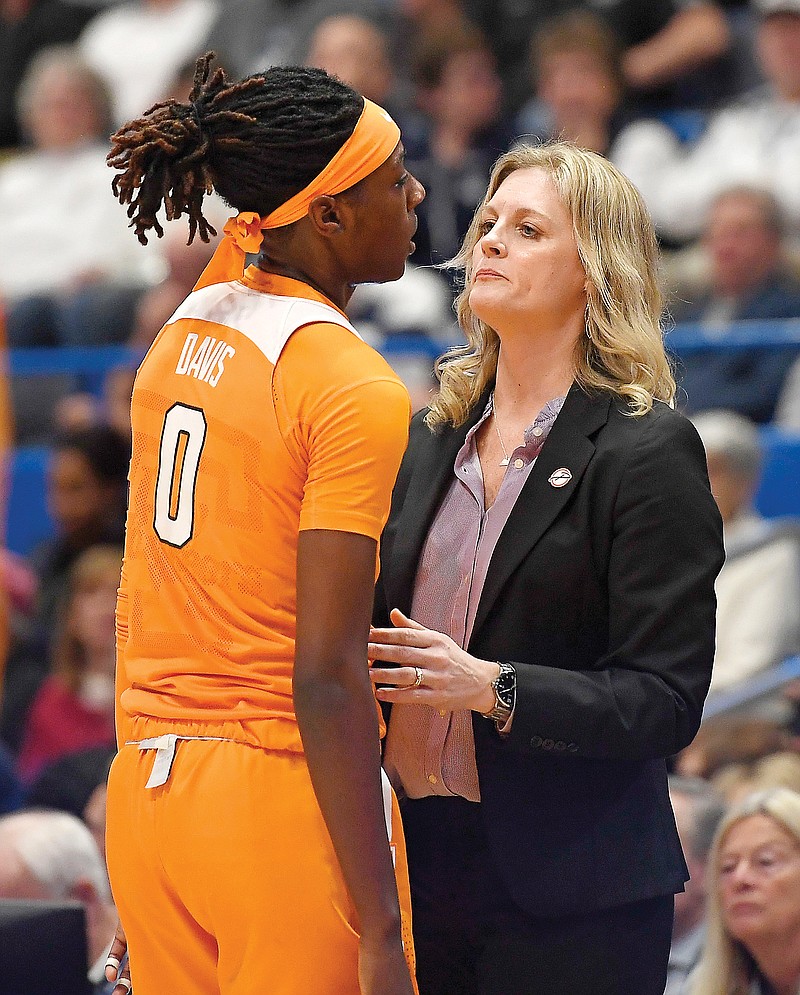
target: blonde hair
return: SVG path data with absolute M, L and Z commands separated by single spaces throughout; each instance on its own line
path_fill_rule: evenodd
M 77 691 L 86 666 L 86 656 L 84 646 L 72 630 L 71 617 L 75 600 L 79 595 L 94 591 L 108 583 L 120 583 L 123 549 L 112 544 L 97 544 L 87 548 L 77 557 L 68 574 L 67 588 L 61 608 L 60 630 L 55 642 L 53 653 L 53 671 L 71 691 Z
M 477 210 L 458 255 L 447 265 L 464 271 L 464 287 L 456 301 L 456 310 L 468 343 L 450 350 L 434 365 L 440 385 L 425 420 L 430 429 L 462 424 L 496 374 L 500 340 L 495 330 L 478 318 L 469 307 L 473 249 L 481 238 L 481 212 L 507 177 L 518 169 L 539 168 L 546 170 L 571 216 L 578 253 L 587 278 L 586 335 L 581 335 L 574 352 L 575 378 L 582 388 L 609 391 L 629 402 L 631 415 L 644 415 L 657 399 L 672 403 L 676 387 L 664 348 L 660 321 L 663 304 L 657 275 L 658 251 L 654 230 L 641 196 L 631 182 L 603 157 L 563 141 L 534 146 L 521 145 L 500 156 L 493 169 L 485 197 Z
M 709 859 L 710 885 L 708 895 L 707 936 L 703 954 L 691 990 L 691 995 L 748 995 L 754 969 L 754 960 L 744 945 L 730 936 L 723 922 L 719 893 L 720 851 L 727 834 L 739 822 L 756 815 L 765 815 L 771 818 L 800 844 L 800 795 L 784 786 L 752 794 L 730 809 L 719 826 Z

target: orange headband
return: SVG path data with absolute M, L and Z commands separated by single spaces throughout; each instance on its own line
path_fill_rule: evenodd
M 364 108 L 352 134 L 327 165 L 308 185 L 263 219 L 256 212 L 242 212 L 228 220 L 224 227 L 224 237 L 194 287 L 195 291 L 209 285 L 239 279 L 244 271 L 245 255 L 259 252 L 264 230 L 286 226 L 306 216 L 312 200 L 323 194 L 334 195 L 348 189 L 367 176 L 385 162 L 400 141 L 400 130 L 388 113 L 376 104 L 365 98 Z

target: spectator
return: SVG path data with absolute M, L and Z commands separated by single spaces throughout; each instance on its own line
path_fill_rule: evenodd
M 391 98 L 394 87 L 394 74 L 388 38 L 378 26 L 366 18 L 351 14 L 339 14 L 327 17 L 320 21 L 312 35 L 305 58 L 305 64 L 326 70 L 370 99 L 394 113 Z
M 699 961 L 705 939 L 706 874 L 708 857 L 716 830 L 725 812 L 725 803 L 703 779 L 672 776 L 669 780 L 670 797 L 683 850 L 690 876 L 683 893 L 676 894 L 673 930 L 665 995 L 679 995 L 683 992 L 686 979 Z
M 418 210 L 419 226 L 415 239 L 416 250 L 412 257 L 413 262 L 423 265 L 442 264 L 456 255 L 485 189 L 486 178 L 496 158 L 514 142 L 513 130 L 501 115 L 501 84 L 491 52 L 482 34 L 473 27 L 464 26 L 421 38 L 414 54 L 414 71 L 417 107 L 429 118 L 428 130 L 420 149 L 413 155 L 407 150 L 409 167 L 425 186 L 428 195 Z
M 734 765 L 747 766 L 765 757 L 787 748 L 786 730 L 773 718 L 743 714 L 716 715 L 703 722 L 693 742 L 678 754 L 674 762 L 675 771 L 685 777 L 697 777 L 714 780 L 719 772 Z
M 30 560 L 39 579 L 39 590 L 29 635 L 15 647 L 8 661 L 2 704 L 2 735 L 7 744 L 18 751 L 25 719 L 32 700 L 49 669 L 50 642 L 64 594 L 70 569 L 82 552 L 96 543 L 121 545 L 123 541 L 127 470 L 130 458 L 130 439 L 105 426 L 94 426 L 60 436 L 56 441 L 49 465 L 47 482 L 48 502 L 55 527 L 55 534 L 34 550 Z
M 515 0 L 464 0 L 465 12 L 489 37 L 505 82 L 510 108 L 517 110 L 528 94 L 527 51 L 529 40 L 548 18 L 578 7 L 589 7 L 603 17 L 621 40 L 624 48 L 623 71 L 628 86 L 652 98 L 653 91 L 660 91 L 661 100 L 673 98 L 672 84 L 690 82 L 697 89 L 700 74 L 693 71 L 704 69 L 727 50 L 729 42 L 729 31 L 723 12 L 713 0 L 690 2 L 683 0 L 654 0 L 644 3 L 639 0 L 538 0 L 522 4 Z
M 408 157 L 417 143 L 421 122 L 410 123 L 408 114 L 396 107 L 394 74 L 387 35 L 374 23 L 362 17 L 347 14 L 328 17 L 321 22 L 312 37 L 305 62 L 327 71 L 388 110 L 401 127 Z M 361 332 L 379 348 L 385 339 L 399 333 L 425 335 L 451 344 L 457 336 L 448 283 L 444 276 L 409 263 L 403 276 L 396 283 L 362 285 L 356 289 L 348 307 L 348 316 L 356 322 Z M 428 391 L 433 386 L 431 361 L 427 356 L 398 371 L 412 395 L 412 402 L 427 403 Z
M 99 793 L 97 788 L 105 787 L 111 762 L 116 752 L 115 746 L 101 745 L 80 749 L 66 754 L 45 766 L 26 792 L 25 803 L 27 808 L 44 808 L 70 812 L 83 820 L 94 834 L 100 853 L 104 853 L 104 823 L 97 815 Z
M 122 340 L 129 333 L 132 302 L 158 266 L 159 256 L 136 245 L 128 233 L 126 213 L 110 194 L 105 139 L 110 124 L 108 96 L 104 83 L 71 46 L 43 49 L 32 62 L 19 91 L 20 117 L 31 140 L 31 150 L 0 163 L 0 295 L 8 302 L 7 331 L 10 346 L 73 345 Z
M 30 783 L 46 765 L 72 752 L 93 746 L 114 746 L 114 728 L 115 607 L 122 559 L 122 548 L 113 546 L 95 546 L 84 551 L 70 570 L 67 590 L 58 627 L 54 635 L 51 672 L 39 689 L 28 716 L 18 761 L 18 770 L 23 782 Z
M 756 995 L 796 995 L 800 981 L 800 795 L 784 787 L 767 792 L 755 794 L 731 809 L 721 824 L 709 861 L 709 887 L 708 938 L 701 962 L 689 986 L 690 995 L 733 995 L 738 992 Z
M 677 322 L 696 322 L 723 344 L 734 320 L 800 318 L 800 280 L 790 273 L 786 260 L 783 217 L 777 199 L 768 191 L 742 185 L 722 192 L 712 202 L 702 241 L 710 263 L 709 286 L 692 301 L 673 302 L 672 314 Z M 729 351 L 711 348 L 685 354 L 680 361 L 679 380 L 687 399 L 686 408 L 690 411 L 728 407 L 761 423 L 772 419 L 789 366 L 799 354 L 797 345 Z
M 531 51 L 535 96 L 523 109 L 517 119 L 517 130 L 544 140 L 560 138 L 606 155 L 618 130 L 624 86 L 621 64 L 621 47 L 617 38 L 604 21 L 590 11 L 576 10 L 547 22 L 533 37 Z
M 0 898 L 21 899 L 72 900 L 79 902 L 85 910 L 86 921 L 89 979 L 97 995 L 109 989 L 103 979 L 103 971 L 108 945 L 116 924 L 116 918 L 104 865 L 90 832 L 76 816 L 63 812 L 36 810 L 16 813 L 0 818 Z M 36 972 L 36 963 L 31 963 L 31 972 Z
M 207 33 L 219 8 L 216 0 L 127 0 L 99 13 L 79 38 L 79 45 L 87 61 L 106 81 L 111 92 L 114 121 L 119 124 L 142 113 L 162 97 L 180 69 L 202 50 Z
M 55 525 L 55 535 L 34 551 L 31 559 L 40 581 L 37 609 L 37 617 L 46 632 L 51 629 L 69 570 L 76 559 L 86 548 L 97 543 L 121 544 L 123 537 L 128 463 L 130 459 L 130 443 L 115 430 L 103 425 L 97 425 L 65 434 L 55 441 L 47 482 L 50 513 Z
M 17 91 L 31 60 L 39 50 L 52 45 L 74 42 L 95 11 L 58 0 L 0 0 L 0 151 L 16 148 L 24 140 L 17 109 Z
M 796 525 L 790 522 L 765 520 L 756 510 L 753 503 L 760 479 L 762 454 L 758 430 L 750 421 L 732 412 L 720 411 L 699 414 L 693 420 L 706 448 L 710 483 L 723 520 L 726 561 L 717 579 L 717 645 L 710 694 L 729 688 L 800 650 L 800 544 Z
M 787 750 L 781 750 L 747 763 L 731 764 L 720 769 L 713 778 L 714 787 L 731 803 L 737 803 L 753 792 L 769 790 L 778 787 L 786 787 L 800 794 L 800 754 Z
M 701 234 L 703 222 L 715 196 L 735 184 L 754 184 L 771 190 L 794 228 L 800 223 L 800 184 L 796 181 L 800 156 L 800 0 L 752 0 L 759 17 L 756 34 L 759 63 L 768 85 L 745 101 L 714 113 L 702 137 L 686 147 L 666 125 L 653 120 L 636 122 L 623 131 L 615 150 L 615 161 L 639 187 L 661 233 L 674 242 L 684 242 Z
M 396 17 L 391 26 L 395 63 L 398 74 L 403 73 L 403 79 L 409 90 L 413 90 L 413 82 L 408 72 L 412 65 L 414 51 L 418 44 L 420 38 L 435 36 L 461 30 L 471 24 L 464 12 L 462 0 L 394 0 Z
M 332 15 L 349 14 L 370 18 L 381 24 L 387 23 L 386 6 L 381 0 L 229 0 L 221 8 L 206 40 L 206 45 L 215 51 L 233 76 L 242 76 L 275 65 L 301 64 L 309 48 L 311 38 L 322 20 Z

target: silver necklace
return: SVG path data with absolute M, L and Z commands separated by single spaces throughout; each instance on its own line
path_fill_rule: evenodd
M 509 465 L 510 459 L 500 433 L 497 421 L 496 412 L 492 411 L 494 427 L 504 455 L 504 458 L 500 461 L 499 465 L 504 467 Z

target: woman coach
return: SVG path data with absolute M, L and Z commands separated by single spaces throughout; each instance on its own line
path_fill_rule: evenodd
M 439 361 L 440 390 L 428 411 L 415 417 L 382 543 L 382 578 L 370 651 L 379 698 L 393 704 L 384 764 L 403 793 L 421 995 L 662 995 L 670 939 L 673 897 L 687 877 L 667 793 L 665 759 L 691 741 L 699 723 L 714 653 L 714 580 L 723 560 L 720 519 L 709 489 L 702 446 L 692 426 L 670 407 L 675 388 L 661 340 L 656 241 L 642 202 L 632 185 L 601 157 L 565 144 L 515 150 L 500 157 L 457 262 L 466 270 L 458 312 L 469 343 Z

